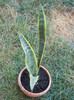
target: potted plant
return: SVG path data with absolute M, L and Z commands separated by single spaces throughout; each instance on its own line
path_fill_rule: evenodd
M 49 89 L 51 84 L 51 78 L 49 73 L 44 67 L 40 65 L 42 60 L 45 46 L 46 38 L 46 21 L 44 11 L 42 5 L 40 5 L 38 20 L 38 27 L 39 45 L 38 56 L 37 58 L 32 47 L 25 37 L 22 34 L 18 33 L 19 35 L 20 41 L 22 46 L 25 53 L 25 61 L 26 67 L 22 69 L 20 73 L 19 72 L 18 80 L 18 84 L 20 88 L 24 93 L 25 94 L 30 97 L 37 97 L 41 96 L 46 93 Z

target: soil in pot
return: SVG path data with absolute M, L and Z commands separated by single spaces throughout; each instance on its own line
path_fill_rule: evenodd
M 33 90 L 33 93 L 39 93 L 44 91 L 48 86 L 49 82 L 49 78 L 46 72 L 41 68 L 40 69 L 38 75 L 39 75 L 39 79 Z M 21 81 L 22 85 L 27 91 L 31 92 L 30 87 L 30 83 L 29 74 L 27 70 L 23 71 L 23 72 L 21 76 Z

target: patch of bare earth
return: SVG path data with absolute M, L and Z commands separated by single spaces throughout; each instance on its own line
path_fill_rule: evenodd
M 68 11 L 61 11 L 54 9 L 53 8 L 52 21 L 53 22 L 51 26 L 53 27 L 50 27 L 50 30 L 53 30 L 53 33 L 59 35 L 57 36 L 62 36 L 63 38 L 71 40 L 73 43 L 74 41 L 74 31 L 73 33 L 74 27 L 74 12 L 72 10 Z

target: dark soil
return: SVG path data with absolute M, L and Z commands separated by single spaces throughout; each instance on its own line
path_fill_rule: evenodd
M 45 90 L 47 87 L 49 83 L 49 79 L 47 74 L 41 67 L 38 74 L 39 75 L 39 79 L 33 90 L 33 93 L 39 93 Z M 27 70 L 23 71 L 23 72 L 21 76 L 21 82 L 24 88 L 29 91 L 31 92 L 30 87 L 30 83 L 29 74 Z

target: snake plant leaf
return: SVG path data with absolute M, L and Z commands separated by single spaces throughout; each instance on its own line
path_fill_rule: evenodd
M 39 78 L 39 76 L 33 76 L 31 73 L 30 75 L 30 83 L 31 91 L 33 91 L 33 89 L 37 82 Z
M 21 44 L 25 53 L 25 62 L 27 69 L 31 75 L 32 73 L 33 76 L 37 76 L 38 72 L 38 68 L 36 55 L 35 55 L 34 51 L 29 43 L 26 39 L 22 34 L 18 33 L 19 35 Z
M 40 5 L 39 13 L 38 20 L 38 27 L 39 41 L 39 45 L 38 58 L 38 68 L 40 66 L 43 56 L 45 46 L 46 36 L 46 20 L 44 12 L 42 5 Z

